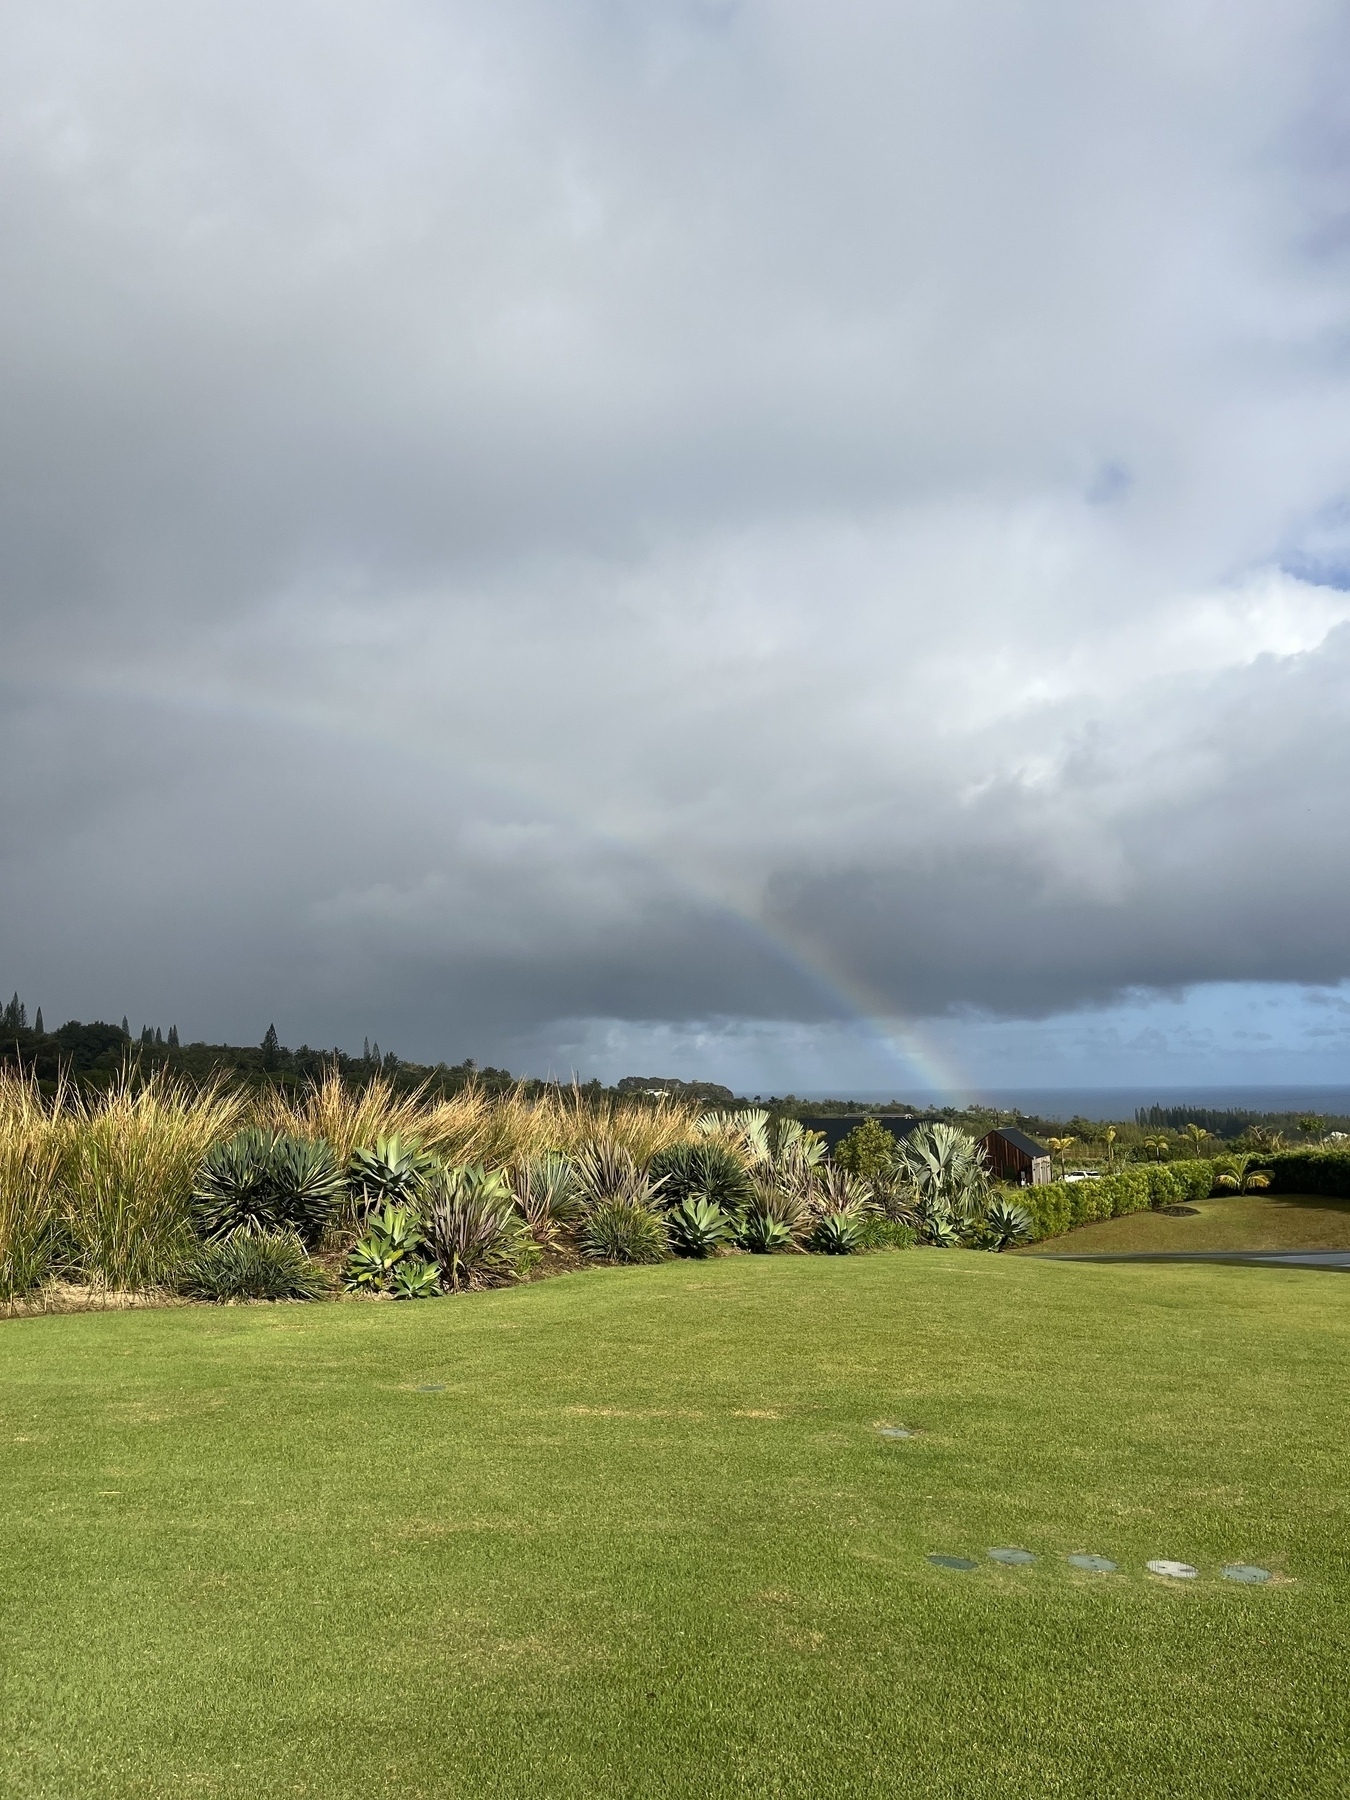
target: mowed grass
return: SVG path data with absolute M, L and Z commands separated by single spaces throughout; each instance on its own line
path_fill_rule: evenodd
M 1073 1265 L 920 1250 L 862 1258 L 746 1258 L 584 1274 L 495 1294 L 420 1304 L 175 1310 L 22 1319 L 3 1325 L 3 1720 L 0 1787 L 7 1796 L 107 1797 L 670 1796 L 1122 1796 L 1343 1796 L 1350 1788 L 1347 1688 L 1350 1282 L 1334 1274 L 1235 1267 Z M 1264 1589 L 1222 1581 L 1223 1562 L 1259 1563 L 1281 1578 Z M 1155 1556 L 1197 1563 L 1199 1581 L 1167 1584 L 1142 1572 Z M 1077 1575 L 1063 1560 L 1077 1550 L 1113 1557 L 1119 1575 Z M 984 1555 L 1002 1544 L 1036 1552 L 1033 1567 L 1001 1568 Z M 975 1573 L 940 1572 L 930 1551 L 981 1558 Z M 876 1427 L 901 1422 L 920 1435 L 887 1442 Z
M 1018 1254 L 1152 1251 L 1350 1249 L 1350 1201 L 1320 1196 L 1262 1194 L 1195 1201 L 1196 1216 L 1171 1217 L 1161 1212 L 1143 1212 L 1085 1225 Z

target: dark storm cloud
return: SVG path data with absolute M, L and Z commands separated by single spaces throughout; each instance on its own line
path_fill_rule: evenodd
M 968 1006 L 1028 1018 L 1136 988 L 1221 980 L 1333 982 L 1350 972 L 1338 901 L 1347 871 L 1332 809 L 1347 763 L 1342 535 L 1350 468 L 1345 342 L 1343 19 L 1331 5 L 889 10 L 863 5 L 206 5 L 11 5 L 0 93 L 0 584 L 5 976 L 56 1010 L 174 1014 L 189 1031 L 343 1039 L 374 1030 L 412 1054 L 548 1053 L 554 1020 L 832 1022 L 852 1006 L 925 1015 Z

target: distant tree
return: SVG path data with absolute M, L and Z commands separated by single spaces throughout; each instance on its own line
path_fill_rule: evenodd
M 1061 1179 L 1067 1175 L 1066 1160 L 1067 1151 L 1078 1140 L 1071 1135 L 1052 1137 L 1046 1141 L 1053 1154 L 1059 1154 L 1061 1169 Z
M 169 1047 L 173 1049 L 178 1049 L 180 1045 L 178 1030 L 176 1024 L 172 1024 L 169 1030 L 167 1041 Z
M 1170 1148 L 1170 1140 L 1164 1135 L 1147 1136 L 1143 1141 L 1145 1148 L 1153 1152 L 1155 1161 L 1161 1161 L 1164 1155 Z
M 163 1047 L 164 1043 L 162 1029 L 157 1026 L 154 1032 L 154 1042 L 156 1047 Z
M 1209 1131 L 1195 1122 L 1190 1122 L 1185 1126 L 1183 1135 L 1188 1139 L 1192 1155 L 1196 1157 L 1200 1155 L 1202 1146 L 1211 1135 Z
M 859 1178 L 874 1182 L 885 1179 L 894 1169 L 897 1139 L 874 1118 L 868 1118 L 850 1131 L 837 1145 L 834 1152 L 834 1160 L 838 1165 Z
M 26 1009 L 16 991 L 0 1016 L 0 1026 L 7 1032 L 27 1029 Z
M 1113 1146 L 1118 1133 L 1115 1125 L 1109 1125 L 1103 1134 L 1106 1152 L 1108 1170 L 1113 1169 Z
M 371 1059 L 371 1047 L 368 1035 L 363 1041 L 363 1048 L 362 1059 L 364 1063 L 369 1063 Z
M 371 1046 L 370 1058 L 374 1063 L 379 1064 L 381 1060 L 381 1054 L 377 1040 Z
M 1320 1138 L 1325 1134 L 1326 1126 L 1325 1120 L 1320 1116 L 1308 1114 L 1299 1116 L 1297 1120 L 1298 1129 L 1306 1136 Z
M 274 1024 L 269 1024 L 261 1045 L 262 1055 L 262 1067 L 267 1070 L 276 1069 L 280 1055 L 280 1043 Z
M 129 1023 L 125 1014 L 121 1023 L 121 1029 L 125 1037 L 130 1038 Z
M 34 1030 L 37 1035 L 45 1035 L 45 1029 L 43 1019 L 42 1011 L 39 1005 L 36 1011 L 34 1023 Z

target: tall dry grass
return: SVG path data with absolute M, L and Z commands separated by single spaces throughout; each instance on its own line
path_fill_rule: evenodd
M 313 1083 L 297 1098 L 279 1089 L 269 1089 L 254 1098 L 251 1110 L 254 1121 L 263 1128 L 306 1138 L 326 1138 L 341 1167 L 345 1168 L 354 1149 L 372 1147 L 378 1138 L 393 1136 L 425 1143 L 423 1088 L 404 1096 L 396 1095 L 390 1082 L 382 1076 L 373 1077 L 362 1089 L 347 1087 L 336 1069 L 329 1069 L 321 1080 Z
M 236 1127 L 245 1109 L 245 1097 L 214 1084 L 200 1090 L 157 1072 L 140 1084 L 128 1069 L 105 1094 L 76 1094 L 65 1110 L 64 1223 L 75 1262 L 86 1280 L 111 1289 L 136 1290 L 157 1286 L 173 1278 L 193 1243 L 189 1205 L 196 1171 L 208 1147 Z
M 41 1286 L 53 1271 L 61 1235 L 61 1182 L 65 1151 L 63 1121 L 64 1093 L 59 1090 L 51 1106 L 43 1101 L 34 1075 L 0 1069 L 0 1302 L 6 1303 Z
M 551 1091 L 535 1099 L 518 1087 L 496 1095 L 471 1084 L 457 1094 L 427 1105 L 424 1089 L 398 1096 L 387 1079 L 377 1075 L 359 1090 L 346 1086 L 334 1070 L 296 1099 L 275 1089 L 256 1098 L 252 1114 L 260 1126 L 301 1136 L 326 1138 L 344 1166 L 355 1149 L 372 1147 L 378 1138 L 396 1135 L 455 1163 L 478 1162 L 489 1168 L 504 1168 L 554 1152 L 573 1152 L 596 1137 L 613 1136 L 643 1166 L 663 1147 L 693 1137 L 697 1110 L 666 1102 L 654 1108 L 636 1101 L 596 1105 L 579 1090 Z

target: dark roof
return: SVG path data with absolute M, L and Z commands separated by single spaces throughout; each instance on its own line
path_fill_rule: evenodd
M 928 1117 L 909 1115 L 855 1114 L 851 1115 L 801 1116 L 800 1122 L 805 1128 L 823 1134 L 831 1151 L 852 1129 L 872 1118 L 898 1139 L 907 1136 L 921 1124 L 932 1122 Z
M 1016 1128 L 998 1128 L 985 1135 L 984 1141 L 992 1137 L 998 1137 L 1025 1154 L 1034 1158 L 1046 1157 L 1050 1154 L 1049 1150 Z

